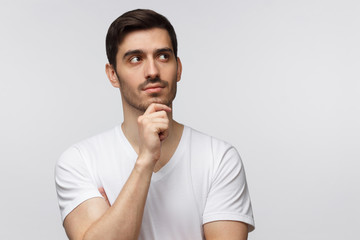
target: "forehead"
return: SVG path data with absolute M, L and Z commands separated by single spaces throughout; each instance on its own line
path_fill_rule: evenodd
M 117 53 L 121 55 L 130 50 L 141 50 L 145 52 L 152 51 L 156 49 L 165 48 L 172 48 L 171 40 L 169 34 L 165 29 L 157 28 L 151 28 L 153 29 L 141 30 L 136 30 L 129 33 L 125 36 L 123 40 L 120 44 Z

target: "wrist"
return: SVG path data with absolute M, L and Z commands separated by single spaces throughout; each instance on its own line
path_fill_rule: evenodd
M 150 173 L 152 174 L 155 166 L 156 161 L 153 160 L 147 157 L 143 156 L 139 156 L 136 161 L 135 164 L 134 169 L 136 169 L 139 173 L 143 174 Z

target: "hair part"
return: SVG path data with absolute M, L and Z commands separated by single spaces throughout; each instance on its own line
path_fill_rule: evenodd
M 136 9 L 125 13 L 112 22 L 108 30 L 106 37 L 106 52 L 109 63 L 116 68 L 116 57 L 118 50 L 118 48 L 121 43 L 126 35 L 131 32 L 138 30 L 145 30 L 155 28 L 159 28 L 167 30 L 171 41 L 175 57 L 177 58 L 177 40 L 175 31 L 173 27 L 167 18 L 162 15 L 155 12 L 156 11 L 145 9 Z

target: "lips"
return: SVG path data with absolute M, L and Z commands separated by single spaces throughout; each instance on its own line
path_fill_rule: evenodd
M 143 87 L 143 91 L 150 93 L 160 92 L 164 87 L 163 85 L 157 84 L 149 84 L 151 85 L 147 85 L 144 89 Z

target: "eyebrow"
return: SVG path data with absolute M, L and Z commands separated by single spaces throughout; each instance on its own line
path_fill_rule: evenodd
M 123 59 L 127 58 L 128 56 L 135 55 L 140 55 L 144 54 L 144 51 L 139 49 L 135 49 L 137 50 L 131 50 L 127 51 L 123 56 Z M 173 53 L 173 50 L 170 48 L 159 48 L 161 49 L 157 49 L 153 52 L 156 54 L 165 52 L 172 53 Z
M 144 53 L 142 50 L 131 50 L 127 51 L 123 56 L 123 60 L 124 59 L 129 56 L 132 55 L 140 55 Z
M 154 53 L 160 53 L 164 52 L 173 53 L 173 50 L 170 48 L 162 48 L 155 50 Z

